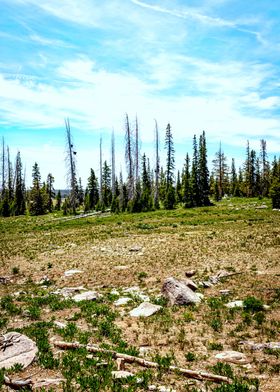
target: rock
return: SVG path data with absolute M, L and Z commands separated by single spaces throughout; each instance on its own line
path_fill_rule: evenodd
M 151 349 L 152 348 L 145 346 L 143 346 L 139 348 L 139 356 L 144 357 L 150 353 Z
M 222 362 L 228 362 L 238 364 L 246 364 L 250 362 L 246 355 L 240 352 L 234 351 L 225 351 L 215 355 L 215 358 Z
M 149 391 L 166 392 L 175 392 L 177 391 L 169 387 L 163 386 L 150 385 L 149 387 L 148 385 L 148 389 Z
M 95 300 L 100 297 L 100 296 L 101 295 L 94 291 L 86 291 L 86 292 L 79 294 L 74 295 L 72 298 L 75 302 L 79 302 L 85 300 L 90 301 Z
M 63 382 L 67 381 L 66 380 L 62 378 L 49 378 L 47 379 L 39 380 L 34 382 L 32 385 L 33 388 L 31 389 L 36 389 L 40 388 L 41 391 L 42 387 L 44 391 L 47 387 L 57 386 Z
M 124 270 L 129 269 L 129 266 L 119 265 L 120 266 L 115 266 L 114 269 L 117 270 Z
M 7 284 L 10 280 L 10 278 L 5 276 L 0 276 L 0 284 Z
M 201 302 L 201 298 L 189 288 L 184 280 L 180 281 L 172 277 L 166 279 L 162 287 L 162 293 L 164 297 L 168 299 L 171 305 L 197 304 Z
M 66 271 L 65 270 L 64 275 L 67 277 L 69 277 L 75 274 L 79 274 L 84 272 L 82 271 L 77 269 L 74 269 Z
M 267 349 L 276 350 L 280 350 L 280 342 L 274 342 L 260 343 L 256 343 L 249 341 L 240 341 L 239 344 L 242 344 L 252 350 L 260 350 Z
M 238 300 L 230 302 L 225 305 L 228 308 L 243 308 L 243 301 L 241 300 Z
M 143 301 L 148 302 L 150 301 L 149 296 L 148 296 L 142 292 L 138 286 L 135 286 L 128 288 L 124 290 L 124 293 L 126 293 L 130 294 L 135 297 Z
M 220 290 L 219 293 L 224 296 L 227 296 L 232 292 L 228 289 L 222 289 L 224 290 Z
M 264 204 L 260 206 L 255 207 L 257 208 L 255 209 L 267 209 L 268 207 L 268 206 Z
M 118 295 L 119 297 L 120 294 L 118 290 L 114 289 L 112 289 L 110 293 L 112 295 Z
M 114 305 L 117 306 L 122 306 L 127 304 L 127 303 L 132 301 L 133 300 L 129 297 L 122 297 L 120 298 L 114 302 Z
M 191 290 L 196 291 L 198 287 L 191 279 L 184 279 L 185 284 L 191 289 Z
M 130 316 L 135 317 L 148 317 L 159 311 L 159 310 L 163 307 L 159 305 L 155 305 L 148 302 L 143 302 L 136 308 L 135 308 L 129 312 Z
M 61 295 L 65 298 L 71 298 L 75 293 L 79 293 L 84 290 L 86 290 L 83 286 L 79 286 L 77 287 L 65 287 L 61 289 L 57 289 L 56 291 L 52 292 L 52 294 Z
M 129 250 L 131 252 L 138 252 L 142 250 L 143 249 L 139 246 L 135 245 L 136 246 L 132 246 Z
M 0 346 L 1 344 L 0 357 L 0 369 L 3 368 L 7 369 L 11 367 L 17 363 L 22 365 L 24 369 L 31 364 L 35 358 L 38 351 L 36 344 L 31 339 L 26 336 L 16 332 L 9 332 L 1 337 Z
M 60 329 L 64 329 L 66 326 L 66 324 L 58 321 L 54 321 L 54 325 L 58 328 Z
M 204 287 L 205 288 L 209 288 L 213 286 L 213 284 L 209 281 L 202 281 L 204 282 L 200 282 L 200 286 Z
M 190 271 L 186 271 L 185 274 L 186 277 L 189 278 L 195 275 L 196 274 L 196 270 L 188 270 Z
M 200 299 L 204 299 L 204 295 L 201 293 L 197 292 L 196 294 Z
M 226 277 L 230 275 L 230 273 L 224 270 L 219 270 L 217 274 L 209 278 L 210 283 L 215 284 L 216 284 L 224 277 Z
M 121 379 L 129 377 L 133 377 L 135 375 L 132 373 L 127 371 L 121 370 L 119 371 L 112 371 L 112 375 L 113 379 Z
M 40 285 L 47 285 L 51 283 L 51 281 L 48 276 L 44 276 L 38 283 Z

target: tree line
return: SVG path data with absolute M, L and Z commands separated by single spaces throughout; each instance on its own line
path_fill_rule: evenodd
M 32 186 L 27 190 L 20 152 L 17 153 L 14 166 L 11 161 L 9 148 L 2 138 L 1 168 L 0 215 L 5 217 L 24 214 L 39 215 L 62 209 L 65 215 L 82 209 L 86 212 L 96 210 L 117 212 L 139 212 L 155 210 L 160 208 L 172 209 L 179 205 L 187 208 L 209 206 L 226 196 L 241 197 L 271 197 L 273 208 L 280 208 L 280 158 L 274 157 L 273 161 L 269 162 L 265 140 L 261 139 L 259 153 L 250 147 L 247 141 L 245 158 L 242 166 L 237 169 L 233 157 L 229 164 L 220 144 L 219 148 L 212 163 L 211 173 L 208 167 L 206 135 L 204 131 L 199 135 L 194 135 L 192 156 L 187 152 L 182 170 L 175 172 L 175 151 L 171 125 L 167 124 L 164 143 L 166 158 L 165 165 L 161 164 L 159 156 L 159 134 L 157 122 L 155 120 L 155 163 L 152 168 L 149 157 L 144 153 L 140 154 L 139 130 L 137 117 L 132 124 L 126 113 L 124 125 L 125 145 L 126 179 L 121 171 L 117 176 L 115 165 L 115 138 L 113 132 L 111 140 L 111 161 L 103 160 L 102 139 L 100 139 L 99 170 L 99 179 L 91 167 L 85 191 L 82 185 L 81 178 L 77 179 L 76 164 L 76 156 L 77 152 L 73 144 L 69 119 L 65 120 L 67 153 L 66 160 L 66 166 L 69 189 L 69 194 L 62 200 L 61 191 L 55 192 L 53 176 L 50 172 L 44 182 L 41 178 L 39 166 L 35 161 L 32 171 Z

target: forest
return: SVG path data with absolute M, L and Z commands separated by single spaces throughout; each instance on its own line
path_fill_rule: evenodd
M 138 120 L 133 127 L 126 113 L 124 126 L 125 136 L 125 149 L 126 171 L 125 175 L 121 172 L 117 176 L 115 168 L 115 138 L 113 132 L 111 142 L 111 162 L 103 161 L 102 156 L 102 138 L 100 142 L 99 179 L 93 168 L 90 169 L 88 181 L 84 190 L 81 179 L 77 177 L 76 151 L 74 149 L 69 119 L 65 119 L 66 133 L 66 167 L 69 191 L 67 195 L 62 195 L 60 189 L 56 192 L 54 188 L 54 177 L 50 172 L 44 182 L 41 177 L 39 163 L 35 161 L 32 171 L 32 187 L 27 188 L 20 151 L 18 151 L 13 166 L 9 148 L 2 137 L 1 162 L 0 215 L 4 217 L 27 214 L 32 215 L 41 215 L 62 210 L 64 215 L 73 214 L 79 212 L 102 211 L 109 210 L 114 213 L 125 212 L 145 212 L 160 209 L 173 209 L 177 206 L 182 206 L 186 208 L 209 206 L 225 197 L 270 197 L 272 201 L 272 208 L 280 209 L 280 158 L 275 156 L 272 162 L 269 161 L 266 143 L 264 139 L 260 139 L 260 152 L 251 149 L 248 140 L 243 165 L 237 169 L 234 157 L 230 162 L 224 153 L 220 142 L 219 147 L 212 162 L 210 172 L 207 157 L 207 145 L 205 132 L 193 136 L 193 150 L 191 156 L 187 151 L 184 165 L 181 170 L 175 170 L 175 151 L 171 125 L 167 123 L 164 146 L 166 155 L 165 165 L 161 165 L 159 154 L 159 130 L 155 120 L 155 166 L 151 167 L 150 160 L 145 153 L 140 154 Z

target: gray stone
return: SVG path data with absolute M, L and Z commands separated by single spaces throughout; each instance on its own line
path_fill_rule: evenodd
M 59 329 L 64 329 L 66 326 L 66 324 L 58 321 L 54 321 L 54 325 Z
M 1 336 L 0 344 L 2 348 L 0 351 L 0 369 L 3 368 L 7 369 L 11 367 L 17 363 L 22 365 L 24 369 L 31 364 L 35 358 L 38 351 L 38 349 L 34 341 L 26 336 L 16 332 L 10 332 Z
M 130 372 L 124 370 L 120 370 L 118 371 L 112 371 L 112 377 L 115 379 L 122 379 L 134 376 L 134 374 Z
M 114 302 L 114 305 L 117 306 L 121 306 L 125 305 L 133 300 L 129 297 L 122 297 L 120 298 Z
M 226 362 L 238 364 L 246 364 L 250 362 L 246 355 L 240 352 L 234 351 L 225 351 L 215 355 L 215 358 L 222 362 Z
M 275 350 L 279 350 L 280 348 L 280 342 L 274 342 L 260 343 L 256 343 L 249 341 L 241 341 L 239 343 L 244 345 L 250 349 L 255 351 L 267 349 Z
M 195 275 L 196 274 L 196 270 L 188 270 L 190 271 L 186 271 L 185 274 L 186 277 L 189 278 Z
M 168 299 L 170 304 L 174 305 L 198 304 L 202 301 L 195 292 L 190 289 L 184 280 L 180 281 L 172 277 L 166 279 L 163 285 L 162 289 L 162 293 L 164 297 Z
M 72 270 L 65 271 L 64 274 L 66 277 L 69 277 L 73 275 L 83 273 L 83 271 L 76 269 L 70 269 Z
M 100 297 L 100 296 L 101 295 L 94 291 L 86 291 L 86 292 L 79 294 L 74 295 L 72 298 L 75 302 L 79 302 L 85 300 L 90 301 L 95 300 Z
M 135 308 L 129 312 L 130 316 L 135 317 L 148 317 L 159 311 L 159 310 L 163 307 L 159 305 L 155 305 L 148 302 L 143 302 L 136 308 Z
M 244 305 L 242 300 L 238 300 L 230 302 L 225 305 L 228 308 L 243 308 Z
M 129 250 L 131 252 L 138 252 L 142 250 L 143 249 L 139 246 L 135 245 L 136 246 L 132 246 Z

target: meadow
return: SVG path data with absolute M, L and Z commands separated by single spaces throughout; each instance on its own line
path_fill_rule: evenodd
M 169 211 L 164 210 L 135 214 L 106 214 L 75 219 L 67 219 L 58 212 L 39 217 L 29 216 L 0 218 L 0 277 L 4 277 L 0 285 L 0 333 L 19 331 L 36 341 L 39 351 L 37 360 L 25 370 L 16 367 L 8 371 L 11 378 L 64 378 L 59 386 L 52 387 L 56 391 L 125 391 L 148 390 L 149 385 L 165 386 L 177 391 L 253 391 L 277 392 L 280 384 L 279 349 L 252 350 L 245 342 L 263 343 L 279 341 L 280 318 L 279 305 L 280 301 L 279 268 L 280 248 L 280 211 L 272 210 L 270 199 L 223 199 L 214 206 L 190 209 L 179 208 Z M 59 349 L 52 344 L 55 339 L 86 344 L 90 343 L 122 353 L 145 357 L 161 365 L 156 371 L 128 363 L 125 368 L 135 375 L 123 380 L 114 379 L 111 372 L 116 369 L 116 362 L 110 354 L 99 353 L 90 356 L 86 349 L 68 351 Z M 199 286 L 198 291 L 203 294 L 202 302 L 196 306 L 170 306 L 160 294 L 164 280 L 169 277 L 184 279 L 186 271 L 194 270 L 195 274 L 192 278 Z M 218 385 L 214 383 L 189 379 L 176 372 L 170 373 L 167 368 L 172 365 L 224 375 L 232 380 L 231 384 Z M 97 300 L 76 302 L 61 295 L 57 289 L 77 286 L 96 291 L 100 296 Z M 128 312 L 142 302 L 140 293 L 149 296 L 151 302 L 163 306 L 159 312 L 149 317 L 131 317 Z M 214 355 L 227 349 L 244 353 L 248 360 L 245 364 L 219 363 Z M 222 270 L 229 272 L 230 276 L 207 288 L 200 284 Z M 113 303 L 123 295 L 132 299 L 124 306 L 117 306 Z M 228 308 L 226 303 L 243 299 L 244 307 Z M 81 272 L 65 277 L 65 271 L 77 268 Z M 64 326 L 59 328 L 56 322 L 62 322 Z

